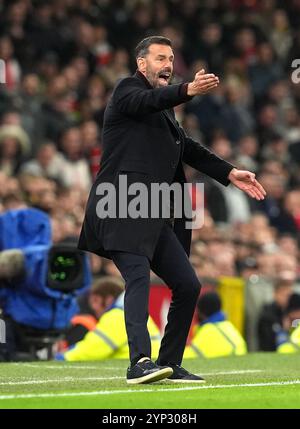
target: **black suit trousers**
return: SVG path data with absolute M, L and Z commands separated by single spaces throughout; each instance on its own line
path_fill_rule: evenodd
M 138 357 L 146 356 L 151 357 L 151 344 L 147 327 L 150 278 L 150 269 L 163 280 L 172 291 L 172 300 L 169 309 L 167 323 L 161 345 L 158 360 L 160 364 L 168 363 L 181 364 L 185 346 L 201 286 L 187 255 L 169 223 L 166 222 L 162 229 L 151 262 L 146 256 L 120 251 L 111 251 L 111 257 L 125 280 L 125 299 L 124 303 L 125 319 L 131 361 L 136 361 Z

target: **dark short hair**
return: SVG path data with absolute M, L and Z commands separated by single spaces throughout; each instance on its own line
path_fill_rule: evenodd
M 152 36 L 145 38 L 141 41 L 138 44 L 135 49 L 135 58 L 141 57 L 145 57 L 148 53 L 148 48 L 153 44 L 158 44 L 170 46 L 172 49 L 172 44 L 171 40 L 165 37 L 161 36 Z
M 221 300 L 218 294 L 214 292 L 207 292 L 200 297 L 197 305 L 199 314 L 203 315 L 201 316 L 209 317 L 213 314 L 220 311 L 221 309 Z
M 285 313 L 288 314 L 289 312 L 296 311 L 300 310 L 300 295 L 296 293 L 293 293 L 290 297 L 288 303 Z

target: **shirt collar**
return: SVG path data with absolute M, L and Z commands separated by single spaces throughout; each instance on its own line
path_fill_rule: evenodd
M 209 317 L 202 322 L 200 323 L 200 327 L 201 326 L 208 323 L 214 323 L 221 322 L 226 320 L 226 316 L 225 316 L 224 312 L 221 311 L 213 313 L 210 317 Z

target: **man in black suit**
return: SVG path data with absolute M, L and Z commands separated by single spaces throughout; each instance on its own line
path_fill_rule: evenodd
M 88 199 L 85 217 L 79 242 L 79 248 L 112 259 L 126 281 L 125 308 L 125 317 L 131 364 L 127 372 L 127 384 L 148 383 L 165 378 L 177 382 L 204 382 L 202 378 L 190 373 L 180 366 L 187 337 L 201 285 L 189 261 L 191 230 L 186 227 L 186 216 L 167 219 L 160 213 L 159 217 L 148 216 L 134 217 L 123 214 L 118 197 L 112 202 L 111 195 L 106 201 L 112 213 L 116 210 L 116 216 L 105 214 L 103 202 L 107 196 L 101 198 L 104 183 L 113 186 L 118 196 L 124 199 L 124 190 L 119 180 L 126 175 L 127 185 L 142 183 L 150 193 L 151 183 L 179 183 L 181 187 L 186 183 L 182 161 L 227 186 L 230 182 L 258 200 L 263 199 L 265 192 L 252 173 L 238 170 L 187 136 L 176 120 L 173 107 L 216 88 L 220 80 L 213 74 L 206 74 L 204 70 L 199 71 L 192 82 L 169 85 L 172 76 L 174 56 L 170 40 L 157 35 L 142 40 L 136 48 L 137 71 L 134 76 L 120 80 L 115 87 L 104 114 L 103 138 L 103 152 L 100 169 Z M 172 291 L 172 300 L 168 315 L 168 319 L 157 362 L 152 362 L 150 340 L 147 328 L 150 269 L 163 279 Z M 133 199 L 128 197 L 127 208 Z M 150 200 L 142 202 L 151 204 Z

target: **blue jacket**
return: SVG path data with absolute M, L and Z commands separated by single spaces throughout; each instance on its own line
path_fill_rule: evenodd
M 0 251 L 15 248 L 21 249 L 25 257 L 25 277 L 5 288 L 0 289 L 0 304 L 3 308 L 5 314 L 11 317 L 17 322 L 40 329 L 61 329 L 67 327 L 71 319 L 78 311 L 76 297 L 87 290 L 91 283 L 91 275 L 87 257 L 84 258 L 84 280 L 81 288 L 71 293 L 64 293 L 58 290 L 51 289 L 47 286 L 48 258 L 49 252 L 52 247 L 50 217 L 40 210 L 30 208 L 28 209 L 10 210 L 0 216 Z

